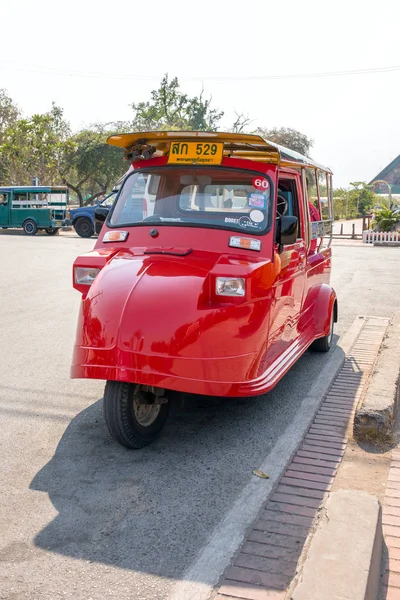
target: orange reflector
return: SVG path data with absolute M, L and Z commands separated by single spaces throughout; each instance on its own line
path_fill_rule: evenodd
M 128 236 L 128 232 L 126 231 L 107 231 L 104 236 L 103 238 L 103 242 L 119 242 L 124 241 L 126 240 Z
M 252 250 L 259 251 L 261 250 L 261 241 L 256 239 L 244 237 L 234 236 L 230 236 L 229 247 L 235 247 L 239 248 Z

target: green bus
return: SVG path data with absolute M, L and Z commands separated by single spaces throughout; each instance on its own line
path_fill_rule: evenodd
M 0 188 L 0 225 L 3 229 L 12 228 L 22 228 L 27 235 L 35 235 L 38 230 L 45 230 L 48 235 L 55 235 L 69 217 L 67 213 L 68 197 L 68 188 L 61 186 L 9 186 Z

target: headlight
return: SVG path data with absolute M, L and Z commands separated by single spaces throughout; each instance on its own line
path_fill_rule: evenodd
M 74 271 L 74 279 L 76 284 L 85 285 L 90 286 L 100 271 L 101 269 L 95 268 L 76 267 Z
M 242 278 L 216 277 L 216 294 L 226 296 L 245 296 L 245 280 Z

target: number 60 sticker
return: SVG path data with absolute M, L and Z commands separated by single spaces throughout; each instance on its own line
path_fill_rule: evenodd
M 253 187 L 260 190 L 267 190 L 269 187 L 269 183 L 267 179 L 260 177 L 255 177 L 254 179 L 253 177 L 252 183 Z

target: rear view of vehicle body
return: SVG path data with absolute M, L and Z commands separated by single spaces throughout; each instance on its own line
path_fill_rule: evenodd
M 32 186 L 10 186 L 8 187 L 0 187 L 0 227 L 7 228 L 22 228 L 27 235 L 35 235 L 38 230 L 45 230 L 48 235 L 56 235 L 69 217 L 67 210 L 68 200 L 68 188 L 64 187 Z
M 329 350 L 337 314 L 336 294 L 329 284 L 331 261 L 330 239 L 332 228 L 332 172 L 303 156 L 264 140 L 260 136 L 203 132 L 154 132 L 112 136 L 108 143 L 123 146 L 134 168 L 122 185 L 116 201 L 106 219 L 93 252 L 78 257 L 74 264 L 74 287 L 83 294 L 72 367 L 72 377 L 107 379 L 104 401 L 106 422 L 113 437 L 127 447 L 138 448 L 152 441 L 166 420 L 171 395 L 179 392 L 223 396 L 247 396 L 264 394 L 272 388 L 309 346 L 321 351 Z M 152 209 L 144 211 L 141 203 L 147 194 Z

